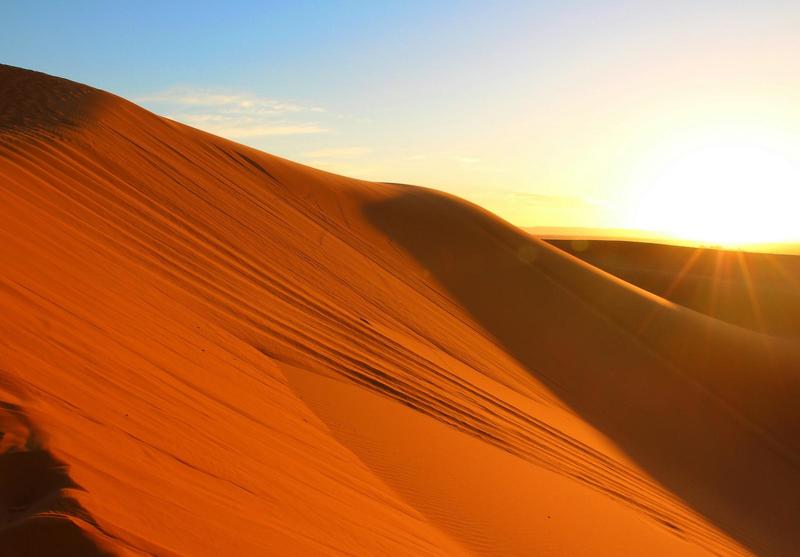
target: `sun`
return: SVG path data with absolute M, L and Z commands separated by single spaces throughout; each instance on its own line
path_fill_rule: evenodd
M 658 231 L 674 238 L 730 247 L 752 244 L 797 240 L 800 236 L 800 146 L 776 133 L 766 137 L 751 130 L 721 130 L 714 133 L 702 133 L 663 146 L 642 160 L 633 176 L 629 219 L 636 228 Z

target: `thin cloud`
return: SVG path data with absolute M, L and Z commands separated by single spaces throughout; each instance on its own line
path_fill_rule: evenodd
M 179 88 L 172 88 L 138 98 L 138 103 L 165 104 L 189 107 L 220 107 L 236 112 L 242 110 L 275 113 L 310 112 L 325 112 L 323 108 L 315 106 L 308 106 L 292 102 L 278 100 L 246 93 L 234 92 L 223 92 L 205 89 Z
M 324 133 L 329 130 L 312 124 L 306 125 L 243 125 L 224 127 L 211 126 L 205 130 L 220 136 L 239 139 L 270 136 L 312 134 Z
M 343 147 L 341 148 L 326 148 L 310 151 L 303 154 L 304 157 L 317 159 L 352 158 L 362 156 L 371 153 L 373 150 L 362 147 Z
M 481 159 L 477 157 L 457 155 L 453 155 L 455 156 L 451 156 L 451 159 L 457 162 L 464 164 L 474 164 L 479 163 Z
M 324 133 L 329 130 L 314 120 L 325 112 L 323 108 L 259 96 L 248 93 L 187 88 L 172 88 L 167 90 L 146 95 L 136 100 L 152 109 L 173 119 L 218 135 L 233 139 L 242 139 L 281 135 L 315 134 Z
M 547 194 L 542 194 L 533 192 L 517 191 L 501 191 L 500 193 L 519 201 L 520 202 L 534 205 L 558 208 L 591 207 L 600 207 L 611 208 L 613 204 L 605 200 L 589 197 L 568 196 Z

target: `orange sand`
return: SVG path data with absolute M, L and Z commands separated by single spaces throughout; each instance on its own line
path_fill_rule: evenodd
M 628 241 L 574 241 L 547 240 L 590 263 L 649 291 L 675 302 L 716 318 L 760 332 L 787 337 L 800 337 L 800 257 L 784 254 L 760 253 L 662 245 Z
M 796 555 L 800 542 L 800 350 L 795 339 L 755 332 L 672 303 L 603 272 L 459 199 L 427 189 L 356 181 L 295 164 L 163 119 L 108 93 L 34 72 L 0 65 L 0 432 L 0 555 L 522 555 L 605 556 Z

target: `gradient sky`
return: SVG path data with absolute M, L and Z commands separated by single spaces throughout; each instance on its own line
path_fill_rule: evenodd
M 372 180 L 414 183 L 440 188 L 473 200 L 520 226 L 646 227 L 654 219 L 663 230 L 682 219 L 681 204 L 691 203 L 698 184 L 675 189 L 662 177 L 695 172 L 689 163 L 663 163 L 688 144 L 716 153 L 715 164 L 726 163 L 717 146 L 738 137 L 730 153 L 765 150 L 772 154 L 747 163 L 753 177 L 777 158 L 788 168 L 800 167 L 800 8 L 798 2 L 427 2 L 60 2 L 10 1 L 3 4 L 0 62 L 40 70 L 112 91 L 157 112 L 284 157 L 345 174 Z M 793 211 L 773 212 L 771 208 L 799 202 L 800 183 L 788 169 L 773 200 L 756 208 L 782 223 L 768 229 L 782 236 L 800 235 Z M 746 184 L 735 210 L 749 204 L 760 185 Z M 668 203 L 650 190 L 656 182 L 668 193 Z M 713 186 L 702 199 L 713 203 L 722 186 Z M 720 177 L 713 168 L 701 170 L 710 182 Z M 742 175 L 735 167 L 720 178 Z M 670 164 L 681 168 L 664 173 Z

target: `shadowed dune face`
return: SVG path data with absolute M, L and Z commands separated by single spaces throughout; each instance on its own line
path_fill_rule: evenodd
M 396 197 L 366 208 L 370 221 L 419 262 L 498 343 L 588 422 L 599 428 L 671 491 L 757 553 L 789 555 L 800 539 L 792 524 L 800 512 L 800 481 L 797 446 L 786 446 L 796 439 L 798 416 L 791 400 L 796 398 L 800 360 L 793 345 L 771 338 L 757 338 L 673 307 L 607 278 L 589 268 L 580 268 L 552 247 L 504 224 L 484 212 L 445 195 L 419 188 L 397 188 Z M 740 403 L 755 390 L 768 397 L 752 408 Z M 740 356 L 753 367 L 729 365 Z M 667 334 L 683 348 L 666 342 Z M 706 359 L 695 357 L 706 350 Z
M 0 388 L 0 544 L 3 554 L 24 557 L 31 557 L 48 554 L 57 546 L 60 554 L 70 556 L 104 556 L 112 554 L 105 543 L 101 542 L 91 531 L 95 525 L 92 518 L 71 494 L 81 488 L 69 477 L 67 465 L 59 460 L 48 450 L 42 433 L 32 422 L 14 395 Z
M 157 117 L 121 99 L 79 84 L 0 66 L 0 308 L 0 380 L 25 386 L 25 403 L 5 394 L 4 442 L 29 462 L 30 489 L 1 494 L 5 512 L 27 517 L 38 501 L 58 501 L 64 537 L 39 535 L 41 553 L 90 554 L 102 545 L 114 554 L 189 555 L 683 555 L 794 555 L 797 482 L 796 350 L 793 344 L 753 334 L 673 306 L 557 251 L 463 201 L 421 189 L 356 181 L 307 168 Z M 49 441 L 28 446 L 31 428 L 18 411 L 22 407 Z M 25 520 L 27 538 L 46 531 L 47 523 Z
M 591 264 L 659 296 L 716 318 L 760 332 L 793 338 L 800 336 L 800 257 L 789 255 L 741 252 L 619 241 L 586 241 L 576 251 L 574 242 L 569 240 L 547 240 L 551 243 Z

